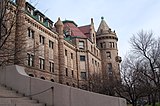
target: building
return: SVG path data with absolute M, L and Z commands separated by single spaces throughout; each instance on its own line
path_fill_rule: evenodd
M 13 46 L 14 50 L 14 56 L 12 56 L 15 65 L 16 64 L 22 65 L 26 67 L 26 71 L 29 75 L 33 77 L 37 77 L 42 79 L 60 83 L 75 87 L 79 87 L 83 89 L 88 89 L 90 77 L 94 74 L 102 75 L 104 80 L 107 80 L 111 78 L 115 78 L 115 76 L 120 78 L 119 65 L 121 61 L 121 57 L 118 56 L 118 51 L 117 44 L 118 38 L 114 30 L 113 32 L 106 23 L 102 16 L 101 22 L 97 31 L 95 31 L 93 19 L 91 19 L 90 25 L 81 26 L 79 27 L 74 21 L 68 20 L 61 21 L 59 17 L 57 23 L 55 23 L 34 7 L 29 3 L 24 0 L 16 0 L 16 3 L 11 3 L 12 7 L 6 11 L 11 11 L 11 14 L 15 14 L 16 18 L 15 19 L 14 31 L 11 35 L 15 37 L 11 37 L 15 45 Z M 2 1 L 6 0 L 0 0 L 2 5 Z

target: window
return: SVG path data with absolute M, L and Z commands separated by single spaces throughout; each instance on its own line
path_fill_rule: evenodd
M 29 6 L 27 9 L 30 14 L 33 15 L 33 11 Z
M 34 66 L 34 55 L 27 53 L 28 61 L 27 65 L 28 63 L 28 66 Z
M 45 42 L 45 37 L 41 35 L 39 36 L 40 44 L 44 44 Z
M 55 82 L 54 79 L 52 79 L 49 81 Z
M 72 84 L 73 87 L 75 87 L 75 84 Z
M 48 27 L 52 28 L 53 26 L 53 24 L 49 22 L 48 23 Z
M 84 49 L 84 41 L 79 41 L 79 49 Z
M 85 79 L 86 81 L 86 72 L 81 72 L 81 79 Z
M 43 70 L 45 69 L 45 60 L 41 58 L 39 58 L 39 68 Z
M 91 44 L 91 52 L 93 52 L 93 48 Z
M 112 74 L 112 64 L 110 63 L 108 63 L 108 73 L 111 74 Z
M 97 61 L 95 59 L 95 64 L 97 67 Z
M 80 55 L 82 56 L 80 56 L 80 61 L 85 61 L 85 56 Z
M 111 52 L 108 51 L 106 52 L 107 58 L 111 58 Z
M 103 48 L 103 43 L 100 43 L 100 47 Z
M 50 68 L 50 72 L 54 72 L 54 63 L 53 62 L 49 62 Z
M 67 85 L 69 86 L 69 83 L 67 81 L 66 84 Z
M 71 59 L 73 59 L 73 53 L 71 53 Z
M 109 47 L 111 48 L 115 48 L 114 42 L 109 42 Z
M 92 57 L 92 64 L 94 64 L 94 59 Z
M 72 71 L 72 79 L 74 76 L 74 71 L 72 69 L 71 73 Z
M 54 49 L 53 48 L 54 43 L 53 42 L 49 40 L 49 48 L 50 48 Z
M 44 22 L 44 18 L 40 15 L 38 15 L 38 17 L 39 21 Z
M 112 42 L 112 47 L 115 48 L 114 42 Z
M 33 38 L 34 40 L 34 31 L 32 29 L 28 28 L 28 33 L 27 31 L 28 35 L 29 38 Z
M 99 61 L 98 63 L 98 68 L 99 66 Z
M 67 56 L 67 50 L 65 50 L 65 56 Z
M 68 68 L 66 68 L 65 73 L 66 71 L 66 76 L 68 76 Z

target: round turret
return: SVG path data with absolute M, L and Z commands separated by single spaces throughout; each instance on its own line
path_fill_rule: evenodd
M 64 26 L 61 20 L 60 19 L 59 17 L 58 20 L 55 24 L 54 26 L 56 27 L 56 31 L 59 35 L 63 35 L 63 28 Z
M 119 62 L 117 62 L 118 52 L 117 43 L 118 39 L 116 34 L 114 30 L 113 32 L 106 23 L 104 19 L 104 17 L 102 17 L 101 20 L 101 22 L 97 31 L 97 35 L 96 37 L 97 41 L 97 45 L 99 46 L 101 54 L 102 62 L 102 69 L 103 69 L 102 71 L 105 78 L 109 78 L 114 76 L 115 75 L 119 75 Z
M 24 11 L 25 7 L 26 0 L 16 0 L 16 3 L 19 9 L 23 9 Z

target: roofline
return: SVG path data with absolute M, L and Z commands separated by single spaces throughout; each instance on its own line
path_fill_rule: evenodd
M 68 23 L 66 22 L 73 23 L 77 28 L 78 25 L 73 21 L 69 20 L 65 20 L 61 22 L 63 22 L 63 24 Z
M 35 9 L 35 7 L 28 2 L 25 3 L 28 5 L 33 9 Z

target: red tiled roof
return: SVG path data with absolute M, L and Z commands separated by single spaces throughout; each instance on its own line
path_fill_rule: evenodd
M 84 34 L 85 36 L 86 34 L 87 38 L 90 38 L 90 29 L 91 31 L 90 26 L 92 25 L 88 25 L 84 26 L 78 27 Z
M 75 27 L 75 24 L 69 22 L 65 22 L 64 25 L 64 27 L 69 27 L 71 31 L 71 36 L 75 36 L 85 38 L 87 38 L 79 29 L 76 25 Z

